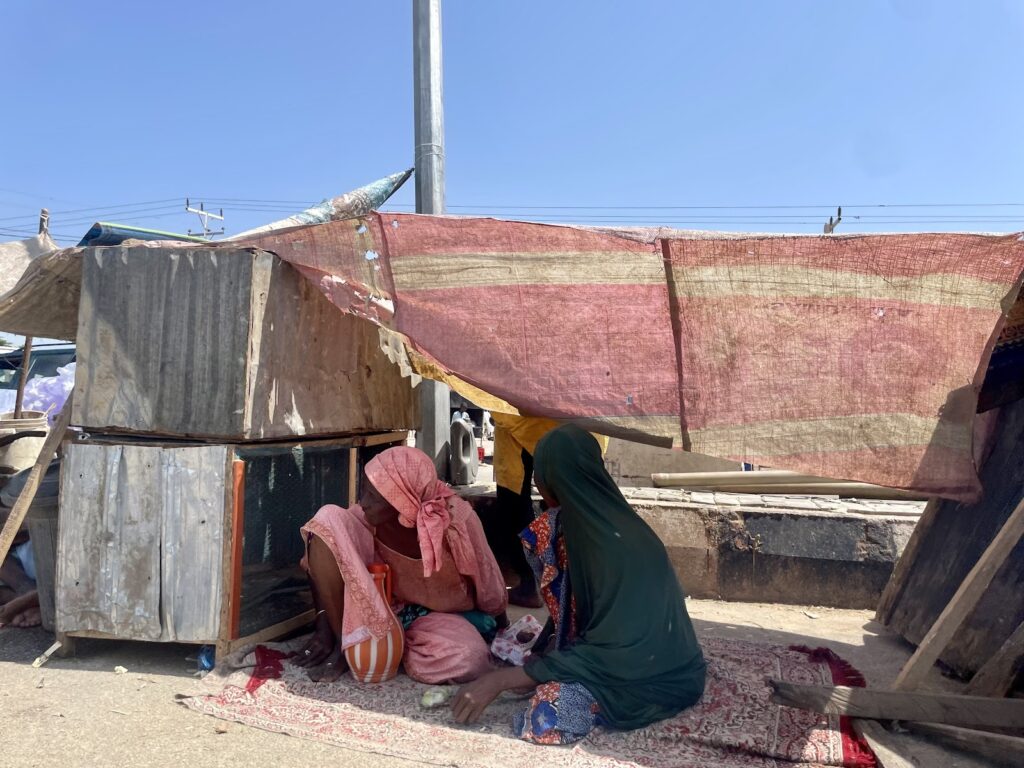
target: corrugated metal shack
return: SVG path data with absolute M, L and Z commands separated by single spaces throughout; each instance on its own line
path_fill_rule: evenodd
M 86 439 L 68 444 L 63 465 L 57 585 L 57 632 L 63 637 L 83 636 L 218 644 L 221 653 L 256 637 L 270 637 L 309 621 L 311 604 L 298 562 L 304 552 L 297 528 L 323 503 L 353 503 L 361 465 L 368 453 L 404 439 L 416 418 L 411 385 L 382 350 L 376 327 L 336 311 L 317 289 L 274 255 L 254 249 L 163 245 L 87 248 L 81 254 L 81 292 L 77 333 L 78 361 L 72 423 L 86 431 Z

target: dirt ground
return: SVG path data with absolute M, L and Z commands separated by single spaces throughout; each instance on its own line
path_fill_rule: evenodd
M 333 766 L 404 768 L 414 762 L 350 751 L 219 721 L 188 711 L 174 700 L 176 695 L 194 692 L 195 647 L 102 641 L 79 641 L 75 659 L 52 658 L 42 669 L 33 669 L 30 662 L 53 642 L 44 630 L 0 629 L 0 721 L 5 742 L 0 765 L 21 768 L 103 768 L 110 766 L 197 768 L 271 766 L 286 768 Z M 889 686 L 912 649 L 872 620 L 870 612 L 811 607 L 690 600 L 689 606 L 700 634 L 782 644 L 825 644 L 859 668 L 872 686 Z M 909 735 L 894 736 L 902 756 L 921 768 L 984 768 L 986 762 L 940 748 Z M 933 672 L 929 687 L 955 691 L 959 685 Z M 116 674 L 115 666 L 126 667 L 127 673 Z

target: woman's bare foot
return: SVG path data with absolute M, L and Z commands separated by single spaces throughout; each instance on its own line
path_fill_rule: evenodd
M 305 668 L 313 668 L 325 663 L 338 645 L 338 641 L 331 628 L 325 614 L 321 613 L 317 617 L 314 633 L 306 644 L 293 659 L 293 663 L 297 666 Z
M 32 607 L 21 612 L 12 619 L 10 626 L 21 628 L 29 628 L 41 625 L 41 612 L 39 607 Z
M 33 591 L 23 594 L 4 604 L 0 610 L 0 626 L 26 627 L 37 626 L 40 622 L 38 591 Z M 25 619 L 20 619 L 24 613 L 30 613 Z
M 328 657 L 324 664 L 315 668 L 308 670 L 308 675 L 311 681 L 321 683 L 332 683 L 337 681 L 348 669 L 348 665 L 341 650 L 339 645 L 336 644 L 335 648 Z

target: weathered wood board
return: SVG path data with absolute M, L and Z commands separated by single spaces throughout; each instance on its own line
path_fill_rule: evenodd
M 1024 495 L 1024 464 L 1021 453 L 1024 436 L 1024 400 L 1002 408 L 994 447 L 981 472 L 985 495 L 978 504 L 969 505 L 943 500 L 936 506 L 930 524 L 907 549 L 908 563 L 896 569 L 900 581 L 887 589 L 887 599 L 881 607 L 878 619 L 914 644 L 920 643 L 981 555 Z M 957 675 L 968 678 L 997 652 L 1024 619 L 1024 540 L 1013 549 L 974 610 L 969 615 L 939 658 Z
M 342 314 L 306 279 L 271 253 L 246 249 L 119 247 L 85 249 L 82 262 L 82 288 L 79 308 L 77 386 L 73 423 L 98 431 L 118 431 L 239 441 L 415 428 L 416 410 L 411 384 L 381 350 L 377 329 L 369 322 Z
M 216 643 L 221 650 L 239 646 L 245 635 L 269 638 L 268 632 L 295 629 L 311 607 L 308 584 L 299 564 L 305 549 L 298 529 L 325 503 L 353 504 L 359 484 L 350 482 L 349 471 L 389 445 L 405 443 L 407 432 L 395 432 L 317 440 L 221 444 L 94 435 L 67 445 L 61 473 L 61 503 L 56 584 L 56 627 L 58 634 L 167 642 Z
M 56 612 L 60 632 L 93 631 L 124 638 L 157 641 L 211 642 L 218 637 L 221 594 L 221 553 L 223 529 L 223 490 L 228 447 L 222 445 L 169 448 L 135 445 L 69 444 L 63 461 Z

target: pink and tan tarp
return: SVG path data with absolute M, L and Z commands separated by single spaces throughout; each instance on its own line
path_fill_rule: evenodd
M 276 232 L 240 241 L 276 252 L 312 279 L 341 310 L 364 316 L 404 336 L 412 348 L 443 370 L 531 415 L 577 420 L 602 433 L 675 444 L 689 450 L 823 476 L 870 482 L 969 500 L 980 493 L 974 453 L 975 409 L 991 350 L 1019 290 L 1024 266 L 1024 243 L 1018 235 L 919 234 L 848 236 L 714 236 L 668 230 L 614 231 L 492 220 L 385 213 Z

